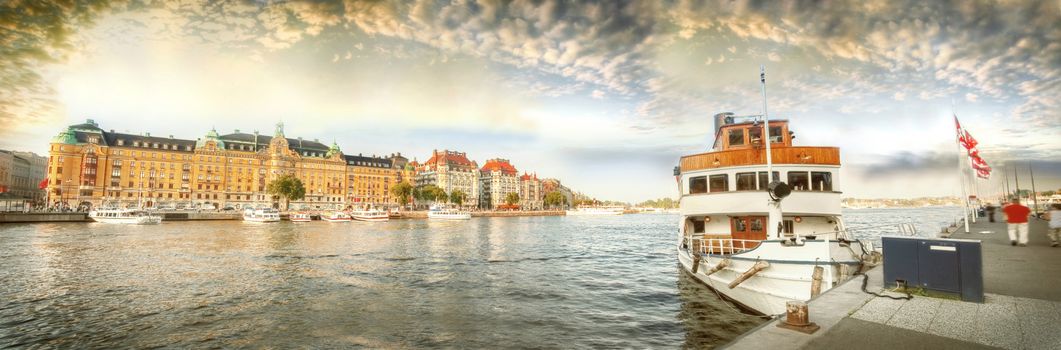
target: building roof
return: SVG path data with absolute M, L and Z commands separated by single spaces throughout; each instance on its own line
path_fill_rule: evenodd
M 440 151 L 434 150 L 431 158 L 424 162 L 422 166 L 433 169 L 441 165 L 445 165 L 453 168 L 476 169 L 478 165 L 473 161 L 469 160 L 464 152 L 458 152 L 446 150 Z
M 487 172 L 500 171 L 502 174 L 510 176 L 515 176 L 518 172 L 516 168 L 506 159 L 495 158 L 488 160 L 480 170 L 483 172 Z
M 230 144 L 253 146 L 253 150 L 257 151 L 268 148 L 273 136 L 258 134 L 243 133 L 237 132 L 220 136 L 219 139 Z M 330 147 L 316 140 L 307 140 L 299 138 L 286 138 L 290 149 L 304 156 L 315 156 L 324 157 L 330 149 Z M 230 149 L 239 149 L 235 148 L 230 147 Z
M 121 133 L 103 132 L 103 136 L 101 144 L 111 146 L 136 148 L 147 148 L 156 149 L 153 145 L 158 144 L 158 149 L 174 150 L 184 152 L 192 152 L 195 148 L 195 141 L 165 137 L 156 137 L 148 135 L 138 135 Z M 83 137 L 87 137 L 86 133 L 77 132 L 78 143 L 88 143 Z M 145 143 L 150 146 L 145 147 Z
M 374 167 L 381 168 L 392 168 L 392 161 L 390 158 L 374 157 L 363 156 L 359 154 L 360 155 L 345 155 L 344 158 L 347 165 L 354 166 Z
M 538 180 L 536 173 L 532 175 L 525 172 L 520 178 L 520 180 L 526 181 L 527 180 Z

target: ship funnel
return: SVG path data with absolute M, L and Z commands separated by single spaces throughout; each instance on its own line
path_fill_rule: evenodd
M 713 118 L 714 120 L 714 134 L 716 135 L 722 126 L 733 123 L 733 119 L 734 113 L 730 112 L 717 113 Z

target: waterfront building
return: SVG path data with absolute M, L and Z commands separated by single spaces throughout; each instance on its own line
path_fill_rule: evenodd
M 522 209 L 529 210 L 541 210 L 544 206 L 544 195 L 542 182 L 538 179 L 536 174 L 530 174 L 524 173 L 520 178 L 519 185 L 520 205 Z
M 541 179 L 543 195 L 553 192 L 560 192 L 565 198 L 566 206 L 571 207 L 575 200 L 573 191 L 561 183 L 559 179 L 552 178 Z
M 0 193 L 9 193 L 14 196 L 24 198 L 34 203 L 42 203 L 44 191 L 39 188 L 39 184 L 45 177 L 47 170 L 47 159 L 32 152 L 0 150 Z
M 476 205 L 476 201 L 480 196 L 480 174 L 477 162 L 468 159 L 466 153 L 446 150 L 441 151 L 433 150 L 432 156 L 422 164 L 416 163 L 417 171 L 415 185 L 419 187 L 434 185 L 442 189 L 448 194 L 455 190 L 459 190 L 465 193 L 468 199 L 465 203 L 472 206 Z
M 517 169 L 506 159 L 497 158 L 488 160 L 480 170 L 480 177 L 479 177 L 481 193 L 479 197 L 479 207 L 485 209 L 493 209 L 506 204 L 506 198 L 509 193 L 520 193 L 520 183 Z
M 285 137 L 282 123 L 277 125 L 273 136 L 236 131 L 222 136 L 213 129 L 197 140 L 152 136 L 148 133 L 138 135 L 105 131 L 93 120 L 83 123 L 70 126 L 53 138 L 50 146 L 47 194 L 50 202 L 72 205 L 144 206 L 171 209 L 193 206 L 203 208 L 279 207 L 280 200 L 267 193 L 267 183 L 283 175 L 294 175 L 302 181 L 306 189 L 305 199 L 290 202 L 292 208 L 337 208 L 345 205 L 347 163 L 337 144 L 327 146 L 319 142 Z
M 385 157 L 354 155 L 345 155 L 347 180 L 346 203 L 354 207 L 366 205 L 388 207 L 399 205 L 398 199 L 391 194 L 390 188 L 403 181 L 412 181 L 411 175 L 412 169 L 408 167 L 408 160 L 399 153 Z

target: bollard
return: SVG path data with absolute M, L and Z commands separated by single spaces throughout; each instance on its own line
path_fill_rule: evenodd
M 788 301 L 786 304 L 786 315 L 785 319 L 778 323 L 778 327 L 802 332 L 808 334 L 812 334 L 821 328 L 814 323 L 809 321 L 809 309 L 807 303 L 802 301 Z

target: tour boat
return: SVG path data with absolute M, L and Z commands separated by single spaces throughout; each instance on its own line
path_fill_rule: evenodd
M 90 211 L 88 217 L 97 222 L 119 224 L 160 224 L 162 220 L 162 215 L 152 214 L 143 210 L 133 209 L 99 209 Z
M 279 213 L 276 209 L 269 208 L 257 209 L 249 209 L 244 210 L 243 219 L 246 222 L 264 223 L 269 222 L 277 222 L 281 221 Z
M 324 221 L 331 222 L 349 222 L 352 220 L 349 215 L 341 211 L 332 211 L 330 212 L 322 213 L 320 218 Z
M 388 212 L 376 209 L 367 209 L 363 210 L 359 210 L 351 211 L 350 215 L 354 220 L 361 221 L 379 222 L 384 221 L 388 221 L 390 218 Z
M 680 190 L 680 218 L 677 245 L 678 260 L 685 271 L 731 300 L 747 308 L 766 315 L 783 314 L 788 301 L 805 301 L 851 278 L 867 262 L 876 257 L 871 243 L 853 240 L 846 231 L 841 215 L 841 194 L 839 186 L 840 162 L 839 149 L 834 147 L 798 147 L 792 145 L 793 135 L 786 120 L 769 120 L 761 116 L 738 117 L 729 112 L 715 115 L 715 139 L 712 152 L 683 156 L 674 171 Z
M 619 215 L 623 214 L 624 208 L 620 206 L 581 206 L 573 210 L 567 210 L 565 215 L 571 216 L 594 215 Z
M 289 219 L 292 222 L 308 222 L 312 221 L 311 215 L 307 213 L 294 213 L 290 214 Z
M 393 209 L 388 212 L 389 219 L 400 219 L 402 216 L 401 212 L 397 209 Z
M 455 208 L 449 208 L 438 206 L 433 206 L 428 212 L 428 218 L 431 219 L 456 220 L 467 220 L 471 218 L 471 214 L 467 211 L 465 211 Z

